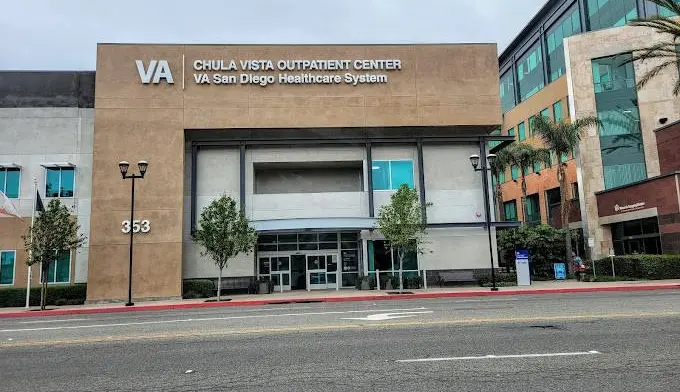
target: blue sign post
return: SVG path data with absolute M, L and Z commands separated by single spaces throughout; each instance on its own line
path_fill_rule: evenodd
M 518 249 L 515 253 L 516 268 L 517 282 L 518 286 L 529 286 L 531 283 L 530 273 L 529 266 L 529 251 L 525 249 Z
M 556 280 L 562 280 L 566 279 L 566 265 L 563 263 L 554 263 L 554 276 Z

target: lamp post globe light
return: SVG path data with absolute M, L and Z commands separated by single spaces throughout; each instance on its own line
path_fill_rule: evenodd
M 131 192 L 130 228 L 129 232 L 130 236 L 129 243 L 129 265 L 128 288 L 128 299 L 125 306 L 133 306 L 132 297 L 132 274 L 133 252 L 133 240 L 134 230 L 131 228 L 134 221 L 134 211 L 135 189 L 135 179 L 143 179 L 148 168 L 148 162 L 144 160 L 140 160 L 138 163 L 139 174 L 128 174 L 130 163 L 126 161 L 119 162 L 119 168 L 123 179 L 132 179 Z
M 485 161 L 482 162 L 480 167 L 480 155 L 472 154 L 469 159 L 472 166 L 475 171 L 482 171 L 482 180 L 484 200 L 485 210 L 485 226 L 487 230 L 489 247 L 489 252 L 491 267 L 491 274 L 492 286 L 491 291 L 498 291 L 496 284 L 495 269 L 493 261 L 493 252 L 491 230 L 490 201 L 488 185 L 489 183 L 488 178 L 488 174 L 496 157 L 496 154 L 488 154 Z

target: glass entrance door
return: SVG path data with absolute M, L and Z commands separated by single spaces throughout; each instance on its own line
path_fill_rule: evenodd
M 271 269 L 271 278 L 274 285 L 274 291 L 291 290 L 290 271 L 290 256 L 284 256 L 282 257 L 273 257 L 270 259 Z
M 290 255 L 291 265 L 291 288 L 294 290 L 302 290 L 306 289 L 307 285 L 306 272 L 306 259 L 305 255 Z
M 326 289 L 326 257 L 323 255 L 307 255 L 307 278 L 310 290 L 319 289 Z
M 337 255 L 307 255 L 307 277 L 310 290 L 319 289 L 338 289 L 337 268 Z
M 334 254 L 335 255 L 326 255 L 326 281 L 328 289 L 339 289 L 338 282 L 339 281 L 338 276 L 338 256 Z

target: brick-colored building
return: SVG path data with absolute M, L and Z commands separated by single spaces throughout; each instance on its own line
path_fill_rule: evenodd
M 662 39 L 654 30 L 627 26 L 632 19 L 657 15 L 668 15 L 668 11 L 648 1 L 630 0 L 595 2 L 584 0 L 549 0 L 500 56 L 500 90 L 503 115 L 502 135 L 514 135 L 517 141 L 540 145 L 531 132 L 531 116 L 541 115 L 560 120 L 562 112 L 565 122 L 591 115 L 600 118 L 604 125 L 587 130 L 573 155 L 561 158 L 566 166 L 571 207 L 569 227 L 580 229 L 585 244 L 593 243 L 592 257 L 600 257 L 615 249 L 617 254 L 637 252 L 657 253 L 675 251 L 674 228 L 676 205 L 672 184 L 675 178 L 676 134 L 668 128 L 654 132 L 661 125 L 680 119 L 680 100 L 672 95 L 672 88 L 679 71 L 671 66 L 639 92 L 635 86 L 642 74 L 659 62 L 651 61 L 620 66 L 621 61 L 637 51 Z M 517 169 L 509 169 L 501 179 L 505 211 L 520 220 L 561 225 L 559 214 L 559 190 L 554 168 L 538 167 L 527 175 L 529 217 L 523 217 L 520 205 L 521 189 Z M 625 234 L 618 223 L 634 219 L 650 219 L 625 225 L 639 225 L 641 234 Z M 629 245 L 622 245 L 625 238 L 639 235 L 656 238 Z M 612 126 L 610 120 L 627 120 L 627 125 Z M 638 196 L 647 199 L 635 201 Z M 612 210 L 618 204 L 619 211 Z

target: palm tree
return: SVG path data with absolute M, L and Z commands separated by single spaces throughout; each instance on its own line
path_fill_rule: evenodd
M 521 200 L 523 216 L 523 224 L 525 224 L 527 219 L 527 206 L 526 202 L 527 198 L 527 190 L 525 173 L 534 166 L 535 163 L 542 163 L 549 164 L 550 160 L 550 150 L 543 148 L 537 148 L 525 143 L 520 143 L 518 144 L 513 144 L 506 148 L 508 156 L 508 163 L 515 166 L 520 170 L 521 180 L 521 189 L 522 195 Z
M 674 0 L 647 0 L 650 2 L 664 8 L 672 14 L 671 16 L 656 15 L 645 18 L 635 19 L 629 25 L 656 29 L 658 33 L 663 34 L 666 38 L 661 42 L 641 49 L 641 51 L 622 63 L 623 64 L 637 61 L 656 60 L 660 63 L 655 66 L 644 74 L 637 83 L 638 90 L 643 88 L 647 83 L 665 69 L 669 67 L 675 67 L 679 64 L 678 59 L 680 52 L 678 45 L 680 42 L 680 21 L 673 19 L 680 15 L 680 4 Z M 677 96 L 680 92 L 680 77 L 676 81 L 673 92 Z
M 536 135 L 541 138 L 546 149 L 554 153 L 558 158 L 572 152 L 578 147 L 582 133 L 588 128 L 592 126 L 596 126 L 601 124 L 600 120 L 595 117 L 587 117 L 568 123 L 563 121 L 559 122 L 555 122 L 548 118 L 541 116 L 537 116 L 534 123 L 534 130 Z M 566 164 L 559 162 L 557 168 L 557 178 L 560 187 L 561 205 L 561 216 L 562 228 L 566 229 L 565 248 L 566 261 L 571 260 L 571 237 L 569 229 L 569 215 L 571 206 L 568 195 L 569 191 L 565 170 Z
M 501 184 L 498 180 L 499 175 L 505 172 L 509 165 L 509 156 L 507 148 L 501 150 L 496 153 L 496 158 L 492 161 L 491 166 L 491 172 L 492 176 L 496 179 L 495 184 L 496 201 L 497 213 L 498 220 L 503 221 L 505 220 L 504 209 L 503 196 Z

